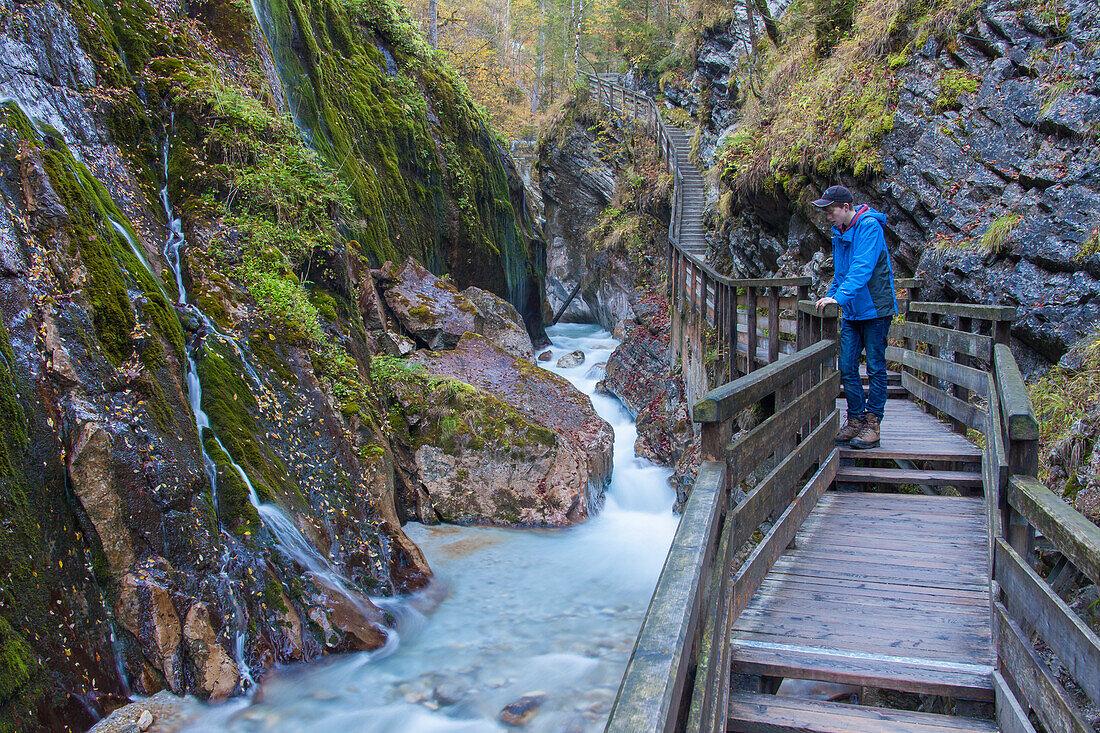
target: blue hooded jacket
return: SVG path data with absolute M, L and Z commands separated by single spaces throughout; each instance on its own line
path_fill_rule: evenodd
M 832 237 L 835 274 L 827 295 L 837 300 L 842 309 L 843 318 L 850 320 L 864 320 L 894 315 L 898 312 L 890 258 L 886 248 L 883 226 L 887 216 L 863 204 L 856 211 L 856 216 L 843 232 L 837 227 L 832 227 Z

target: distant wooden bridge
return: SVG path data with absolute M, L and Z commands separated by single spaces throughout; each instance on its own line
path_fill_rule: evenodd
M 1088 700 L 1100 706 L 1100 641 L 1051 587 L 1080 574 L 1100 584 L 1100 530 L 1036 480 L 1038 428 L 1022 377 L 1007 344 L 1015 308 L 922 302 L 915 282 L 903 282 L 902 316 L 891 328 L 887 358 L 893 369 L 880 448 L 861 451 L 833 446 L 842 406 L 837 361 L 837 312 L 834 306 L 819 315 L 806 297 L 807 279 L 730 280 L 702 262 L 701 223 L 686 215 L 700 193 L 685 188 L 692 167 L 673 133 L 661 120 L 654 101 L 620 86 L 616 77 L 589 77 L 590 89 L 614 112 L 651 131 L 676 178 L 669 263 L 677 358 L 721 386 L 705 390 L 694 406 L 694 420 L 701 424 L 704 459 L 631 656 L 606 730 L 639 733 L 644 731 L 1093 731 L 1077 703 Z M 943 714 L 816 700 L 783 694 L 783 679 L 839 683 L 987 703 L 988 716 Z M 1045 578 L 1036 572 L 1038 546 L 1055 563 Z M 978 714 L 981 704 L 954 707 Z M 700 239 L 689 239 L 688 231 L 700 225 Z

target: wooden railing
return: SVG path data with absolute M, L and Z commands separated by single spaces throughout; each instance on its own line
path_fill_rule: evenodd
M 652 98 L 623 88 L 616 75 L 588 75 L 588 83 L 602 103 L 650 131 L 675 180 L 668 261 L 673 305 L 692 322 L 715 330 L 717 352 L 730 355 L 717 374 L 728 382 L 708 392 L 695 406 L 694 419 L 702 425 L 703 461 L 618 692 L 606 729 L 616 731 L 724 730 L 729 678 L 729 634 L 733 623 L 814 504 L 836 475 L 838 457 L 831 440 L 837 427 L 836 308 L 819 315 L 807 300 L 809 279 L 739 280 L 723 277 L 679 245 L 684 201 L 679 154 Z M 1060 559 L 1052 576 L 1078 572 L 1100 585 L 1100 530 L 1038 481 L 1038 427 L 1019 369 L 1007 345 L 1015 308 L 920 301 L 918 281 L 898 279 L 895 284 L 907 292 L 898 302 L 905 319 L 892 325 L 887 358 L 901 368 L 904 387 L 918 402 L 944 416 L 959 432 L 978 431 L 984 439 L 983 484 L 987 502 L 992 624 L 997 663 L 994 681 L 997 720 L 1003 731 L 1034 731 L 1028 713 L 1037 717 L 1047 731 L 1091 731 L 1072 696 L 1035 650 L 1033 636 L 1055 655 L 1080 692 L 1100 706 L 1100 641 L 1034 568 L 1037 533 Z M 746 560 L 734 570 L 731 558 L 765 519 L 779 516 Z M 758 421 L 729 444 L 738 418 Z M 735 506 L 731 492 L 743 483 L 749 491 Z
M 725 730 L 725 702 L 729 687 L 729 629 L 807 514 L 835 477 L 838 461 L 833 442 L 839 419 L 834 403 L 839 389 L 835 337 L 814 342 L 792 356 L 770 364 L 711 391 L 695 406 L 694 419 L 702 424 L 703 461 L 625 673 L 606 730 L 622 732 L 688 730 Z M 780 516 L 738 571 L 730 576 L 733 556 L 769 516 Z M 817 333 L 836 334 L 836 306 L 819 316 L 808 301 L 797 305 L 807 324 L 818 320 Z M 738 418 L 756 422 L 729 444 Z M 734 506 L 731 489 L 747 487 L 746 496 Z
M 1003 731 L 1034 731 L 1028 716 L 1031 710 L 1047 731 L 1092 731 L 1071 695 L 1035 650 L 1034 638 L 1054 654 L 1081 692 L 1100 706 L 1100 640 L 1065 603 L 1047 580 L 1079 572 L 1095 583 L 1100 583 L 1100 529 L 1037 480 L 1039 429 L 1021 373 L 1007 343 L 1015 308 L 913 301 L 907 305 L 906 321 L 892 325 L 891 338 L 904 341 L 905 347 L 888 347 L 887 359 L 903 367 L 903 385 L 917 401 L 942 414 L 960 431 L 977 430 L 984 437 L 983 486 L 986 495 L 992 628 L 997 663 L 994 684 L 997 719 Z M 1037 533 L 1060 558 L 1046 580 L 1034 569 Z
M 615 74 L 585 74 L 589 89 L 604 106 L 649 131 L 674 180 L 669 235 L 668 270 L 670 278 L 670 299 L 677 310 L 671 342 L 673 362 L 685 352 L 685 339 L 694 341 L 699 349 L 715 356 L 717 363 L 707 364 L 707 370 L 717 383 L 723 383 L 795 352 L 797 337 L 797 301 L 807 298 L 810 278 L 735 279 L 723 276 L 694 254 L 681 247 L 684 200 L 682 167 L 693 163 L 682 160 L 655 101 L 646 95 L 625 88 Z M 688 380 L 689 393 L 695 382 Z M 713 338 L 704 344 L 706 334 Z

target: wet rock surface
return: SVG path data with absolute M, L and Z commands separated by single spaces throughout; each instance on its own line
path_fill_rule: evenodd
M 453 351 L 419 351 L 409 359 L 425 366 L 429 374 L 459 381 L 448 390 L 476 390 L 458 397 L 463 405 L 463 422 L 449 427 L 449 435 L 415 449 L 418 480 L 434 513 L 446 521 L 525 525 L 565 525 L 584 520 L 598 508 L 611 471 L 613 430 L 593 409 L 588 398 L 561 377 L 508 354 L 487 339 L 476 334 L 466 334 Z
M 662 295 L 650 294 L 645 299 L 639 316 L 621 344 L 608 359 L 603 387 L 621 401 L 634 416 L 638 432 L 635 449 L 638 454 L 662 465 L 678 467 L 690 453 L 694 437 L 682 379 L 669 373 L 669 311 L 667 302 Z M 677 502 L 681 507 L 686 498 L 694 472 L 686 463 L 673 479 L 677 487 Z
M 605 151 L 605 147 L 587 127 L 579 125 L 570 131 L 564 142 L 551 141 L 539 158 L 539 180 L 549 242 L 547 256 L 546 297 L 552 313 L 556 314 L 579 285 L 580 289 L 561 316 L 562 322 L 597 322 L 613 334 L 619 322 L 633 318 L 634 277 L 628 263 L 610 253 L 594 251 L 588 237 L 602 212 L 614 199 L 618 185 L 616 179 L 622 161 Z

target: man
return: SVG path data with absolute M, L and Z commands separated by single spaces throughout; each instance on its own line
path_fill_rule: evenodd
M 838 304 L 842 312 L 840 335 L 840 373 L 847 401 L 847 421 L 836 437 L 836 444 L 861 449 L 878 447 L 887 394 L 887 376 L 885 353 L 888 329 L 897 309 L 891 262 L 886 248 L 883 227 L 886 216 L 866 205 L 855 206 L 851 192 L 842 185 L 829 187 L 814 204 L 825 211 L 832 228 L 832 239 L 835 276 L 826 296 L 816 302 L 819 311 L 832 302 Z M 859 362 L 864 351 L 866 355 L 869 391 L 864 393 L 859 371 Z

